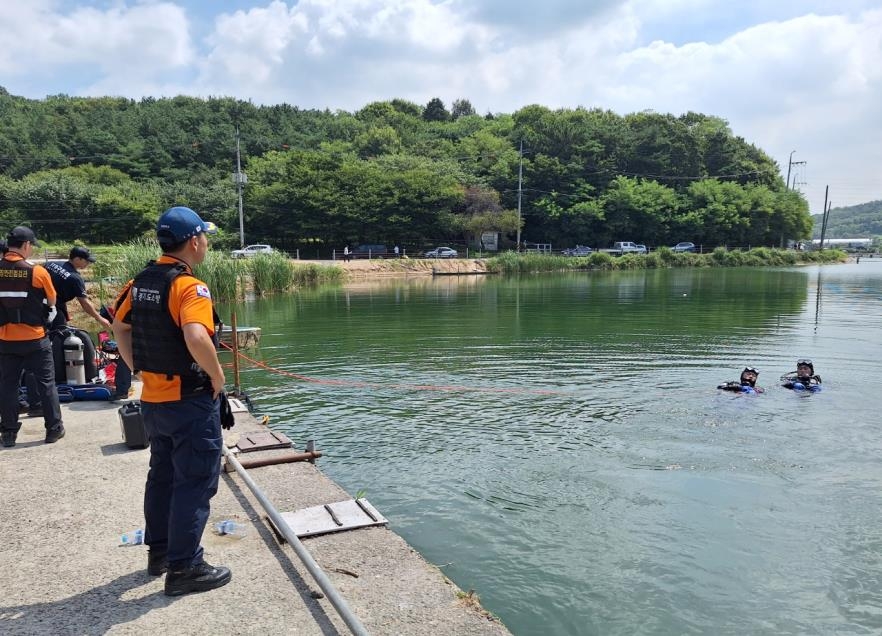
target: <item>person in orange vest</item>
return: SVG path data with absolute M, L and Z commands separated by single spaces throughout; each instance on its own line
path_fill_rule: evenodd
M 64 437 L 65 433 L 55 381 L 55 367 L 51 344 L 47 334 L 47 327 L 56 314 L 56 294 L 48 271 L 40 265 L 34 265 L 28 261 L 35 247 L 40 245 L 32 229 L 24 226 L 16 226 L 7 235 L 7 252 L 0 261 L 0 442 L 5 447 L 14 447 L 20 429 L 18 393 L 22 370 L 33 373 L 37 392 L 42 404 L 45 429 L 45 443 L 53 443 Z
M 141 407 L 151 455 L 144 496 L 145 542 L 149 547 L 147 570 L 150 575 L 166 574 L 164 592 L 171 597 L 225 586 L 231 579 L 230 568 L 212 566 L 204 561 L 201 539 L 210 511 L 210 501 L 218 489 L 222 440 L 220 405 L 225 379 L 216 351 L 219 323 L 208 286 L 193 275 L 193 267 L 203 262 L 208 250 L 208 235 L 217 232 L 213 223 L 206 223 L 191 208 L 179 206 L 166 210 L 159 218 L 156 235 L 163 253 L 126 285 L 115 303 L 116 311 L 112 326 L 120 354 L 131 369 L 140 370 L 142 379 Z

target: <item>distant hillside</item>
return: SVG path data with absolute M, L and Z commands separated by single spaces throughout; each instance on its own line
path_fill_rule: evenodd
M 825 238 L 870 238 L 882 235 L 882 199 L 852 206 L 835 208 L 831 209 L 828 220 L 828 225 Z M 813 233 L 813 238 L 820 238 L 822 222 L 822 214 L 811 215 L 814 222 Z

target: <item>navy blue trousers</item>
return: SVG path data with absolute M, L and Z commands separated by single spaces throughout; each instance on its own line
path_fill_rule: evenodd
M 174 402 L 158 403 L 141 402 L 146 431 L 149 437 L 151 455 L 144 500 L 145 528 L 145 543 L 155 552 L 167 552 L 170 569 L 181 569 L 202 563 L 201 538 L 210 513 L 210 499 L 215 495 L 218 485 L 222 442 L 218 402 L 207 395 Z
M 120 355 L 116 361 L 115 380 L 115 391 L 116 396 L 120 396 L 124 399 L 128 397 L 128 393 L 131 387 L 132 372 Z

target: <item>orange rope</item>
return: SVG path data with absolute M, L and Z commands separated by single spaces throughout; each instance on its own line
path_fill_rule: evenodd
M 373 389 L 392 388 L 410 390 L 440 391 L 445 392 L 470 391 L 476 391 L 500 393 L 524 393 L 542 395 L 564 395 L 563 392 L 551 390 L 511 388 L 503 388 L 456 385 L 427 385 L 395 384 L 383 384 L 352 380 L 319 379 L 291 372 L 276 368 L 247 356 L 240 350 L 237 355 L 255 366 L 276 374 L 311 383 L 335 386 L 348 386 Z M 223 347 L 232 352 L 232 348 L 225 343 L 220 343 Z

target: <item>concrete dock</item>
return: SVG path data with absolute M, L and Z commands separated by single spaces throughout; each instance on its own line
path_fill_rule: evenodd
M 0 448 L 1 515 L 0 520 L 0 570 L 3 579 L 0 600 L 0 633 L 5 635 L 64 634 L 138 634 L 197 635 L 254 634 L 343 635 L 351 633 L 290 546 L 280 543 L 258 502 L 236 472 L 223 473 L 203 540 L 207 562 L 232 568 L 232 583 L 215 591 L 172 598 L 163 595 L 163 577 L 151 577 L 146 573 L 147 547 L 119 545 L 121 533 L 143 527 L 142 499 L 150 451 L 128 449 L 123 442 L 115 403 L 93 401 L 62 404 L 66 436 L 55 444 L 44 444 L 43 418 L 21 416 L 23 424 L 15 448 Z M 369 633 L 381 635 L 506 635 L 508 629 L 464 596 L 460 590 L 394 533 L 394 519 L 390 527 L 363 528 L 303 539 L 304 544 Z M 249 469 L 248 473 L 281 513 L 352 498 L 311 464 L 299 462 Z M 213 534 L 212 522 L 234 518 L 247 524 L 247 535 L 240 539 Z M 240 413 L 231 434 L 262 428 L 248 413 Z M 293 440 L 301 450 L 304 440 Z

